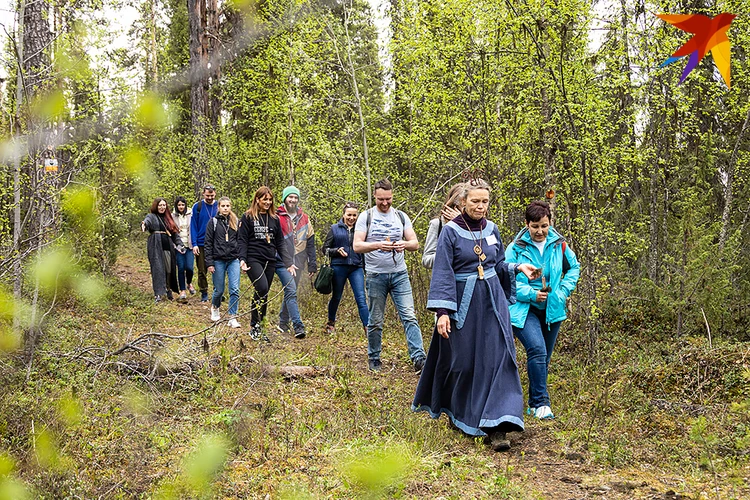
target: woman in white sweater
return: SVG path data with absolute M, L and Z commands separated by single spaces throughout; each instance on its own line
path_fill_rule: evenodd
M 192 284 L 192 280 L 194 272 L 194 257 L 192 251 L 186 251 L 185 253 L 176 253 L 178 282 L 180 291 L 179 301 L 183 303 L 187 301 L 187 290 L 191 295 L 196 293 Z M 178 196 L 175 200 L 174 207 L 173 218 L 179 229 L 181 238 L 183 242 L 190 242 L 190 225 L 192 214 L 191 210 L 184 197 Z

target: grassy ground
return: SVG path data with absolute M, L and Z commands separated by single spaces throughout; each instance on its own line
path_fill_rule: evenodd
M 748 458 L 750 423 L 748 413 L 750 358 L 747 345 L 716 341 L 710 350 L 702 338 L 650 340 L 614 321 L 600 342 L 600 359 L 590 363 L 571 325 L 564 326 L 549 385 L 558 418 L 551 422 L 526 421 L 527 432 L 512 436 L 512 452 L 495 454 L 480 440 L 470 439 L 450 429 L 444 417 L 437 421 L 409 410 L 417 380 L 408 359 L 402 330 L 390 308 L 384 336 L 383 373 L 375 376 L 366 370 L 366 343 L 350 293 L 345 294 L 335 336 L 323 335 L 326 298 L 304 289 L 301 304 L 310 334 L 304 341 L 276 332 L 269 343 L 252 342 L 246 333 L 249 321 L 243 318 L 241 331 L 211 326 L 207 305 L 193 298 L 188 305 L 152 303 L 146 261 L 131 251 L 118 264 L 116 277 L 110 280 L 107 305 L 87 306 L 70 300 L 50 319 L 30 373 L 12 356 L 0 359 L 0 457 L 0 498 L 16 498 L 24 488 L 28 497 L 53 498 L 209 497 L 232 498 L 591 498 L 740 498 L 750 496 Z M 279 371 L 289 365 L 314 367 L 309 377 L 285 378 Z M 276 281 L 269 316 L 274 327 L 280 301 Z M 150 332 L 157 334 L 116 355 L 117 349 Z M 422 325 L 432 324 L 428 313 L 424 313 Z M 245 311 L 249 302 L 244 296 L 240 308 Z

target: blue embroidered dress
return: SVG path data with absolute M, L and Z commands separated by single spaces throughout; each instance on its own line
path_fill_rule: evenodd
M 432 310 L 444 309 L 450 313 L 451 329 L 448 340 L 441 337 L 435 328 L 424 368 L 418 384 L 412 407 L 413 411 L 427 411 L 432 418 L 438 418 L 441 413 L 446 413 L 457 428 L 472 436 L 483 436 L 493 431 L 523 431 L 523 395 L 517 366 L 514 339 L 509 316 L 508 301 L 515 302 L 515 276 L 513 265 L 505 262 L 504 248 L 496 225 L 488 220 L 484 229 L 471 232 L 457 224 L 461 216 L 445 225 L 439 237 L 427 307 Z M 483 262 L 484 280 L 478 278 L 478 257 L 474 252 L 475 238 L 488 258 Z

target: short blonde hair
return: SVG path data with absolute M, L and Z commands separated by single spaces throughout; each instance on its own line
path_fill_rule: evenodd
M 487 182 L 482 179 L 473 179 L 464 183 L 460 198 L 463 202 L 466 200 L 470 191 L 480 189 L 488 191 L 491 195 L 491 187 Z

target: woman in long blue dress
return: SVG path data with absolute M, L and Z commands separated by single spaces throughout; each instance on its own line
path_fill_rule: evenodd
M 505 432 L 523 431 L 523 395 L 517 366 L 513 333 L 507 303 L 515 301 L 515 273 L 522 272 L 531 278 L 539 272 L 530 264 L 509 264 L 505 262 L 504 249 L 497 226 L 485 218 L 489 203 L 490 186 L 480 178 L 466 183 L 461 199 L 462 213 L 444 226 L 439 238 L 428 299 L 428 308 L 436 313 L 438 318 L 424 369 L 417 387 L 412 410 L 428 412 L 434 419 L 444 412 L 456 428 L 471 436 L 489 436 L 492 448 L 497 451 L 508 450 L 510 445 Z

